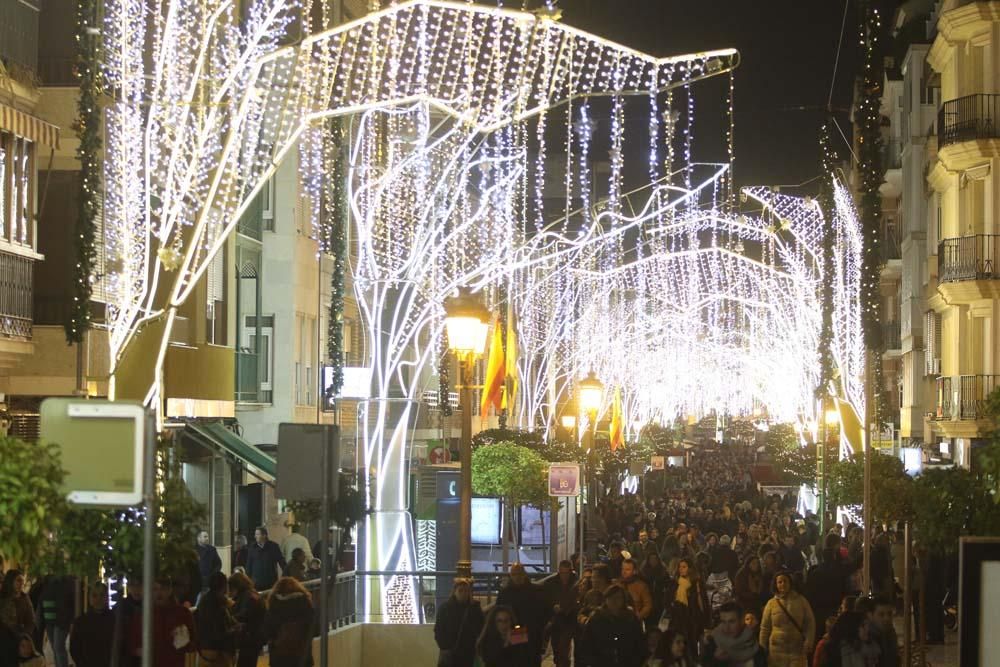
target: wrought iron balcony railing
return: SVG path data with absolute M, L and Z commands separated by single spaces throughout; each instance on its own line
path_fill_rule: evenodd
M 882 262 L 885 263 L 891 260 L 897 260 L 901 259 L 901 241 L 900 236 L 897 231 L 895 223 L 885 222 L 882 226 L 882 231 L 880 249 Z
M 0 251 L 0 335 L 11 337 L 30 339 L 32 334 L 33 280 L 33 268 L 34 260 L 16 254 Z
M 952 403 L 953 399 L 952 388 L 952 377 L 936 377 L 935 407 L 934 418 L 938 420 L 952 420 L 953 408 Z
M 970 280 L 985 280 L 1000 279 L 1000 235 L 974 235 L 941 240 L 938 249 L 938 282 L 952 282 Z
M 1000 375 L 963 375 L 950 377 L 940 377 L 936 379 L 935 420 L 975 420 L 987 418 L 987 400 L 995 388 L 1000 385 Z
M 986 407 L 987 399 L 997 385 L 999 376 L 993 375 L 960 375 L 959 419 L 983 419 L 987 418 Z
M 1000 138 L 1000 126 L 997 121 L 1000 117 L 1000 94 L 974 94 L 945 102 L 939 111 L 938 120 L 938 146 L 942 147 L 954 143 L 979 139 Z

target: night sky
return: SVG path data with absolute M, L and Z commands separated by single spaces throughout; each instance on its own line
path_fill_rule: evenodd
M 825 116 L 845 6 L 843 0 L 565 0 L 559 3 L 565 22 L 648 53 L 664 56 L 731 47 L 739 49 L 742 61 L 736 73 L 736 169 L 737 184 L 795 185 L 813 178 L 819 173 L 818 129 Z M 851 102 L 852 86 L 858 63 L 856 1 L 850 0 L 833 98 L 833 108 L 841 110 L 836 115 L 843 130 L 850 137 L 847 109 Z M 724 142 L 722 123 L 714 120 L 720 113 L 724 92 L 721 81 L 698 91 L 696 119 L 706 117 L 695 133 L 695 159 L 714 159 Z M 836 145 L 843 158 L 849 155 L 843 139 Z

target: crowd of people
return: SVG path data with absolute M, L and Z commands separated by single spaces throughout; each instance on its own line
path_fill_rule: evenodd
M 582 566 L 576 558 L 560 563 L 557 573 L 539 583 L 531 582 L 520 563 L 511 567 L 509 581 L 486 613 L 473 595 L 471 580 L 457 579 L 451 597 L 439 608 L 434 634 L 441 652 L 439 667 L 538 667 L 549 648 L 556 667 L 680 667 L 706 666 L 835 667 L 896 667 L 901 661 L 893 620 L 898 600 L 892 533 L 880 532 L 874 539 L 870 565 L 874 597 L 862 597 L 862 530 L 856 525 L 836 525 L 820 536 L 817 516 L 797 514 L 794 498 L 760 495 L 750 479 L 752 453 L 725 448 L 695 457 L 689 467 L 666 470 L 662 492 L 651 498 L 636 494 L 606 497 L 599 505 L 595 522 L 609 545 L 606 555 Z
M 302 667 L 311 663 L 312 641 L 319 629 L 311 595 L 301 582 L 319 576 L 319 562 L 305 537 L 293 531 L 280 545 L 270 540 L 265 527 L 256 528 L 253 542 L 235 553 L 231 576 L 223 572 L 218 550 L 209 543 L 208 532 L 200 531 L 192 553 L 191 566 L 179 577 L 158 577 L 151 583 L 153 610 L 151 653 L 156 667 L 183 667 L 189 653 L 198 653 L 202 663 L 216 667 L 255 667 L 265 646 L 273 667 Z M 28 588 L 24 573 L 14 568 L 4 574 L 0 588 L 0 667 L 45 667 L 39 648 L 47 641 L 56 667 L 108 667 L 112 665 L 138 667 L 142 653 L 142 581 L 135 577 L 129 581 L 123 598 L 110 610 L 108 585 L 96 582 L 87 592 L 86 612 L 77 615 L 77 579 L 70 576 L 41 577 Z

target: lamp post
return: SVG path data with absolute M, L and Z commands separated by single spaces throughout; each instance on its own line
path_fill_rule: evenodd
M 839 421 L 839 412 L 831 405 L 829 397 L 824 397 L 822 404 L 824 418 L 822 436 L 817 443 L 817 512 L 819 519 L 820 545 L 825 538 L 827 526 L 826 517 L 827 482 L 826 463 L 830 434 L 836 433 L 835 428 Z
M 456 569 L 458 577 L 471 578 L 471 509 L 472 487 L 471 450 L 473 369 L 476 357 L 483 354 L 489 331 L 490 314 L 480 301 L 468 294 L 463 293 L 445 302 L 446 315 L 445 322 L 449 348 L 456 356 L 460 369 L 460 391 L 462 415 L 462 437 L 460 447 L 460 505 L 459 528 L 459 555 Z
M 603 403 L 603 394 L 604 386 L 592 370 L 585 378 L 577 383 L 578 408 L 588 416 L 588 424 L 586 444 L 587 454 L 583 468 L 583 481 L 587 480 L 587 462 L 594 454 L 597 414 Z M 580 551 L 581 565 L 585 560 L 585 527 L 583 497 L 583 492 L 581 488 L 580 524 L 581 523 Z M 589 498 L 591 489 L 585 484 Z

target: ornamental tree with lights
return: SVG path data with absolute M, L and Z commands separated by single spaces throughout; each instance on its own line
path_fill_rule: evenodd
M 690 161 L 690 132 L 677 140 L 671 90 L 734 69 L 738 55 L 731 50 L 658 60 L 559 24 L 547 16 L 438 0 L 403 1 L 352 23 L 311 34 L 301 16 L 312 12 L 292 0 L 257 0 L 241 12 L 232 0 L 175 1 L 109 0 L 105 13 L 105 81 L 112 100 L 106 109 L 105 218 L 109 290 L 108 319 L 112 372 L 111 395 L 138 397 L 162 412 L 164 362 L 175 321 L 241 216 L 286 154 L 297 149 L 314 209 L 322 205 L 318 176 L 331 152 L 322 131 L 328 118 L 360 116 L 349 177 L 351 216 L 359 249 L 356 286 L 368 326 L 387 334 L 371 346 L 376 426 L 366 431 L 363 462 L 370 471 L 371 534 L 378 543 L 365 562 L 369 569 L 392 570 L 412 566 L 412 541 L 400 516 L 407 444 L 388 406 L 392 387 L 403 386 L 402 402 L 414 400 L 412 381 L 435 351 L 442 299 L 459 286 L 481 288 L 546 261 L 572 257 L 589 244 L 601 245 L 609 266 L 628 226 L 606 230 L 594 226 L 580 234 L 527 235 L 540 212 L 524 205 L 542 196 L 547 115 L 591 97 L 610 96 L 612 108 L 611 208 L 620 207 L 624 97 L 641 96 L 650 99 L 650 143 L 664 143 L 668 160 Z M 373 605 L 400 610 L 391 620 L 417 619 L 413 588 L 392 577 L 380 583 Z M 528 170 L 527 133 L 534 135 L 536 167 Z M 285 46 L 292 25 L 304 32 L 301 42 Z M 584 181 L 576 167 L 566 170 L 567 182 Z M 316 238 L 330 238 L 326 229 L 315 229 Z M 661 96 L 669 113 L 660 121 Z M 324 217 L 310 213 L 319 228 Z

